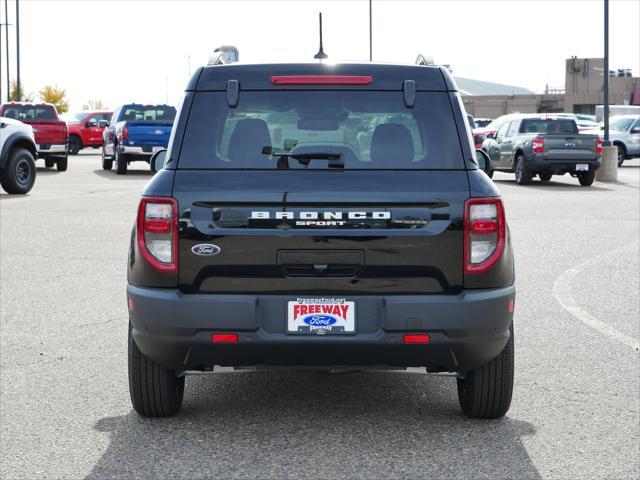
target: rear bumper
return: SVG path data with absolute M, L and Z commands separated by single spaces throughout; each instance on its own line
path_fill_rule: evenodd
M 542 172 L 547 172 L 555 174 L 574 173 L 576 172 L 576 165 L 581 164 L 589 164 L 589 171 L 595 171 L 601 166 L 600 157 L 593 159 L 582 160 L 555 158 L 551 157 L 544 157 L 541 155 L 533 155 L 527 159 L 527 165 L 528 169 L 535 173 Z
M 36 144 L 37 151 L 39 156 L 45 156 L 51 154 L 63 154 L 67 152 L 67 144 Z
M 287 300 L 296 300 L 296 295 L 225 295 L 183 294 L 176 290 L 145 288 L 129 285 L 126 293 L 135 306 L 130 315 L 135 342 L 145 355 L 170 368 L 177 370 L 202 370 L 214 365 L 229 366 L 382 366 L 397 367 L 425 366 L 441 371 L 462 371 L 476 368 L 500 354 L 509 337 L 509 329 L 513 316 L 508 307 L 509 302 L 515 299 L 515 287 L 466 291 L 458 295 L 344 296 L 356 302 L 356 333 L 351 335 L 319 336 L 289 335 L 285 333 Z M 429 344 L 403 344 L 404 333 L 424 333 L 431 335 Z M 211 334 L 215 333 L 238 333 L 238 343 L 230 344 L 211 343 Z
M 142 157 L 150 158 L 154 154 L 153 150 L 154 146 L 135 146 L 119 145 L 118 148 L 120 153 Z M 159 146 L 155 147 L 162 149 L 167 147 Z

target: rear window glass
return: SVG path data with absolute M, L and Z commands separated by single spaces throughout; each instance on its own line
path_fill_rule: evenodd
M 37 120 L 58 120 L 53 106 L 43 105 L 41 106 L 7 106 L 3 112 L 2 116 L 22 121 Z
M 553 119 L 538 118 L 534 119 L 523 119 L 520 131 L 522 133 L 549 133 L 572 134 L 578 133 L 577 127 L 575 121 L 570 119 Z
M 195 94 L 182 145 L 178 168 L 235 169 L 324 169 L 329 168 L 352 169 L 464 169 L 464 162 L 448 94 L 441 92 L 418 92 L 415 106 L 409 109 L 404 106 L 402 92 L 347 91 L 241 91 L 238 107 L 228 108 L 225 92 L 199 92 Z
M 137 121 L 141 122 L 146 121 L 173 121 L 175 117 L 176 113 L 175 107 L 169 106 L 124 106 L 122 111 L 121 120 L 126 121 Z

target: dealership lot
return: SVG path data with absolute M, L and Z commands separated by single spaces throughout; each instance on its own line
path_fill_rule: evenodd
M 70 158 L 68 173 L 39 169 L 35 187 L 27 197 L 0 195 L 1 357 L 0 478 L 104 478 L 299 477 L 372 478 L 387 477 L 636 478 L 640 475 L 638 425 L 640 420 L 639 283 L 640 159 L 628 160 L 619 173 L 620 183 L 580 187 L 576 179 L 566 176 L 520 188 L 511 175 L 496 173 L 494 180 L 503 193 L 516 253 L 518 297 L 515 307 L 516 380 L 513 404 L 506 418 L 496 421 L 469 421 L 459 413 L 454 380 L 415 373 L 364 372 L 329 374 L 313 372 L 246 372 L 188 377 L 183 409 L 177 417 L 161 420 L 140 419 L 130 407 L 126 370 L 127 313 L 125 291 L 127 250 L 139 194 L 150 175 L 142 163 L 134 164 L 126 177 L 103 171 L 95 150 Z

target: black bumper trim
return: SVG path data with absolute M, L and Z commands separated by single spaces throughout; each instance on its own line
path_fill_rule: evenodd
M 508 340 L 513 313 L 508 311 L 508 302 L 515 299 L 515 287 L 481 290 L 470 290 L 454 295 L 346 296 L 356 302 L 357 333 L 353 335 L 319 336 L 286 335 L 286 300 L 296 299 L 296 295 L 229 295 L 183 294 L 177 290 L 146 288 L 128 285 L 127 294 L 135 306 L 130 318 L 136 343 L 143 353 L 161 364 L 176 370 L 206 369 L 214 365 L 229 366 L 281 365 L 310 366 L 348 366 L 386 365 L 394 367 L 423 366 L 452 371 L 476 368 L 498 355 Z M 429 344 L 407 345 L 402 343 L 403 334 L 409 332 L 428 332 L 432 338 Z M 211 344 L 212 332 L 233 332 L 239 335 L 238 344 Z

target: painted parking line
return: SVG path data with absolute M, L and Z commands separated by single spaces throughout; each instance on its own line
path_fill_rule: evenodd
M 609 252 L 605 254 L 591 259 L 573 268 L 568 269 L 555 280 L 553 287 L 553 292 L 556 299 L 564 309 L 570 313 L 577 319 L 592 329 L 629 347 L 636 350 L 640 348 L 639 343 L 636 339 L 619 331 L 607 323 L 600 320 L 595 317 L 576 302 L 571 293 L 571 287 L 574 283 L 575 277 L 586 267 L 604 258 L 614 255 L 620 254 L 623 250 L 628 250 L 632 244 Z M 635 246 L 639 243 L 635 241 Z

